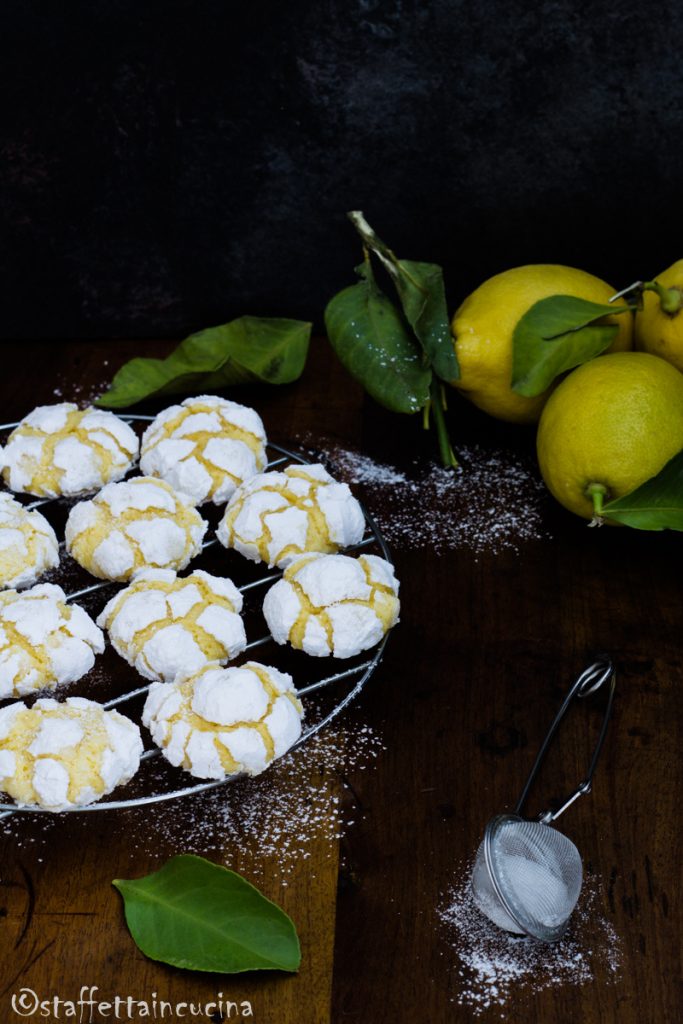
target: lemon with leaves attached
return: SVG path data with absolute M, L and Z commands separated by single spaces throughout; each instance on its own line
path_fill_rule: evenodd
M 537 439 L 537 454 L 543 479 L 554 497 L 569 510 L 588 519 L 600 516 L 604 503 L 629 493 L 658 473 L 671 458 L 683 449 L 683 376 L 668 363 L 647 353 L 622 352 L 603 356 L 586 363 L 568 375 L 549 398 L 540 420 Z
M 643 283 L 642 309 L 637 312 L 635 322 L 635 344 L 637 349 L 656 355 L 666 360 L 683 372 L 683 260 L 679 260 L 666 270 L 653 281 Z
M 496 418 L 512 422 L 529 423 L 537 421 L 551 392 L 551 388 L 534 397 L 526 397 L 512 390 L 513 335 L 519 321 L 535 303 L 555 295 L 571 296 L 605 305 L 616 291 L 609 284 L 582 270 L 554 264 L 537 264 L 514 268 L 494 276 L 483 283 L 463 302 L 453 317 L 452 330 L 461 376 L 454 384 L 475 405 Z M 609 351 L 630 349 L 632 341 L 632 317 L 630 313 L 603 317 L 600 324 L 615 324 L 618 329 Z

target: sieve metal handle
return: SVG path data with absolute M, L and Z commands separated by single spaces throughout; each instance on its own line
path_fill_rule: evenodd
M 550 744 L 574 697 L 582 698 L 591 695 L 609 682 L 609 690 L 601 729 L 586 776 L 574 791 L 556 811 L 547 810 L 538 816 L 537 820 L 545 824 L 553 823 L 580 796 L 591 792 L 592 780 L 606 734 L 612 708 L 616 680 L 614 664 L 607 656 L 597 660 L 582 671 L 572 685 L 554 719 L 539 751 L 516 806 L 514 813 L 521 816 L 522 809 Z

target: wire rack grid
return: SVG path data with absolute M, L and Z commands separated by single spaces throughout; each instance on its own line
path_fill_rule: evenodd
M 295 750 L 324 729 L 358 696 L 381 661 L 389 636 L 387 632 L 370 658 L 356 662 L 347 669 L 325 676 L 297 690 L 297 695 L 304 698 L 314 693 L 326 691 L 336 683 L 347 681 L 353 684 L 349 690 L 333 702 L 318 721 L 306 728 L 291 750 Z M 226 784 L 244 776 L 235 774 L 224 779 L 195 782 L 194 777 L 180 769 L 170 769 L 178 773 L 181 784 L 170 790 L 126 799 L 102 800 L 84 806 L 67 808 L 58 813 L 88 812 L 132 808 L 199 794 Z M 346 549 L 347 552 L 375 547 L 387 561 L 393 564 L 390 550 L 376 522 L 361 503 L 366 524 L 365 534 L 359 543 Z M 288 463 L 310 464 L 311 460 L 303 455 L 273 443 L 268 443 L 268 471 Z M 146 684 L 102 702 L 104 709 L 117 708 L 135 701 L 147 693 L 151 684 Z M 44 808 L 0 802 L 0 820 L 17 813 L 56 813 Z M 282 574 L 280 570 L 261 576 L 238 587 L 241 592 L 246 593 L 276 581 Z M 67 602 L 88 597 L 113 584 L 104 580 L 67 594 Z M 131 424 L 144 424 L 152 421 L 155 417 L 139 414 L 125 414 L 120 417 Z M 273 638 L 266 634 L 246 644 L 245 652 L 249 652 L 270 642 Z M 161 752 L 157 747 L 144 750 L 141 759 L 141 766 L 159 757 Z M 26 505 L 27 509 L 41 508 L 61 499 L 43 498 Z M 0 436 L 16 427 L 19 423 L 0 424 Z M 215 537 L 203 543 L 203 552 L 219 543 Z

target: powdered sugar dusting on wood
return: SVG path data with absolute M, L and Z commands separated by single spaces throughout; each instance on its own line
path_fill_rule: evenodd
M 369 725 L 350 722 L 342 728 L 326 729 L 286 756 L 276 761 L 259 777 L 239 780 L 187 800 L 181 800 L 129 812 L 124 819 L 126 834 L 133 848 L 152 854 L 161 845 L 177 845 L 178 850 L 203 854 L 214 852 L 222 854 L 228 866 L 242 856 L 248 857 L 250 874 L 256 876 L 266 871 L 286 879 L 302 861 L 310 857 L 313 843 L 328 844 L 331 853 L 344 833 L 362 815 L 347 779 L 348 774 L 369 769 L 383 748 L 382 739 Z
M 457 973 L 455 1003 L 469 1008 L 475 1018 L 488 1010 L 499 1008 L 501 1018 L 507 1018 L 507 1010 L 513 1002 L 517 1006 L 526 996 L 550 988 L 572 985 L 583 985 L 599 979 L 602 983 L 617 980 L 621 962 L 621 944 L 613 925 L 601 912 L 602 892 L 599 880 L 590 874 L 585 878 L 581 896 L 565 936 L 556 943 L 547 944 L 502 931 L 481 914 L 474 902 L 470 886 L 471 864 L 461 871 L 461 879 L 446 896 L 439 910 L 444 936 L 454 960 L 453 970 Z
M 361 490 L 368 506 L 389 543 L 402 550 L 428 549 L 438 553 L 464 547 L 478 554 L 486 552 L 519 551 L 522 544 L 548 538 L 549 532 L 544 520 L 548 497 L 533 460 L 510 451 L 491 451 L 477 445 L 462 446 L 458 452 L 462 468 L 454 471 L 435 464 L 416 461 L 406 472 L 388 464 L 376 462 L 367 455 L 324 441 L 321 446 L 308 450 L 324 461 L 336 477 Z

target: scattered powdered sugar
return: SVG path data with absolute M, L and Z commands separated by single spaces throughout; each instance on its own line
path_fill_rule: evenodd
M 161 844 L 188 853 L 221 853 L 229 865 L 244 856 L 248 857 L 250 874 L 288 877 L 301 861 L 310 858 L 313 843 L 328 843 L 330 853 L 347 828 L 362 816 L 350 785 L 346 780 L 347 774 L 368 769 L 384 747 L 379 735 L 368 725 L 350 723 L 341 728 L 328 728 L 271 765 L 262 775 L 249 779 L 242 779 L 197 796 L 128 812 L 120 821 L 132 847 L 148 853 L 157 853 Z M 269 857 L 276 860 L 276 867 L 266 861 Z M 343 793 L 339 797 L 340 779 Z
M 601 912 L 601 885 L 595 876 L 585 876 L 582 892 L 565 936 L 556 943 L 547 944 L 500 930 L 480 913 L 475 904 L 470 885 L 471 866 L 462 872 L 463 878 L 447 895 L 438 913 L 443 924 L 446 940 L 455 954 L 457 977 L 455 1002 L 470 1009 L 475 1017 L 489 1009 L 507 1006 L 515 999 L 550 988 L 568 985 L 582 985 L 599 978 L 601 982 L 617 980 L 621 961 L 620 941 L 612 924 Z
M 328 455 L 328 459 L 333 462 L 338 473 L 349 483 L 364 484 L 380 487 L 408 483 L 407 477 L 392 466 L 375 462 L 370 457 L 359 452 L 353 452 L 342 449 L 333 449 Z
M 364 454 L 330 444 L 316 450 L 339 479 L 363 489 L 369 508 L 389 543 L 400 549 L 429 549 L 437 553 L 456 548 L 467 548 L 477 554 L 507 550 L 517 551 L 523 542 L 545 539 L 550 535 L 543 519 L 548 495 L 532 459 L 510 451 L 492 451 L 477 445 L 459 447 L 460 469 L 452 470 L 433 463 L 415 462 L 411 472 L 404 472 L 393 466 L 376 462 Z

